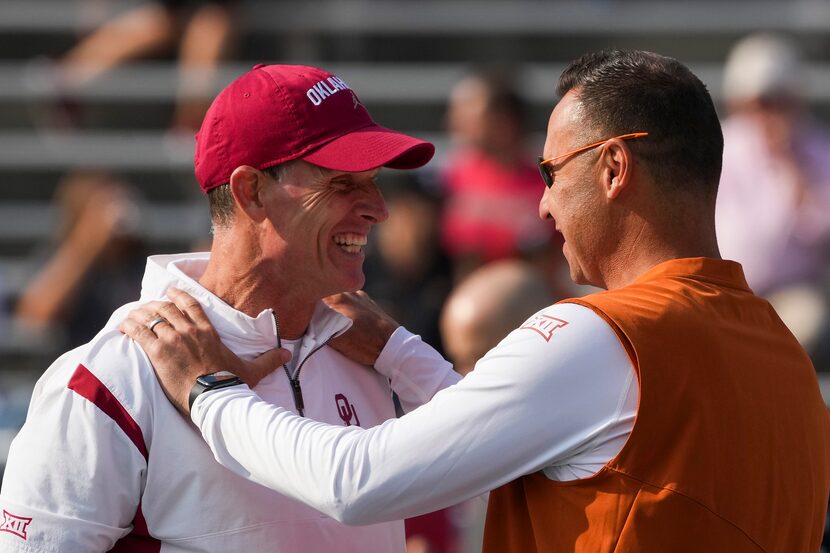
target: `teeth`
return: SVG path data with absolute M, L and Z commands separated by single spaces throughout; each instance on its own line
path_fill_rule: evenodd
M 351 233 L 344 233 L 333 236 L 335 243 L 341 246 L 358 246 L 357 252 L 359 251 L 359 247 L 367 244 L 367 239 L 366 235 L 363 235 Z
M 334 242 L 343 250 L 349 253 L 359 253 L 362 251 L 362 247 L 367 244 L 367 236 L 353 233 L 343 233 L 334 236 Z

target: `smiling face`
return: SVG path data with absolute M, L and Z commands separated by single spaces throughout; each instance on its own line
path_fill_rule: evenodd
M 597 163 L 600 148 L 564 158 L 549 166 L 555 181 L 550 188 L 545 188 L 540 203 L 540 217 L 553 219 L 557 230 L 565 239 L 563 251 L 570 268 L 570 276 L 575 283 L 599 286 L 603 284 L 597 266 L 605 245 L 603 237 L 607 219 Z M 549 122 L 543 155 L 546 160 L 565 153 L 597 140 L 586 127 L 576 95 L 571 91 L 563 97 L 552 112 Z
M 364 250 L 371 227 L 385 220 L 388 216 L 384 201 L 375 183 L 379 169 L 357 173 L 350 173 L 325 169 L 298 160 L 290 166 L 281 182 L 272 182 L 262 190 L 262 200 L 269 224 L 264 227 L 267 235 L 260 240 L 265 258 L 276 261 L 276 271 L 296 293 L 301 290 L 309 299 L 319 299 L 335 293 L 361 289 L 365 281 L 363 270 Z

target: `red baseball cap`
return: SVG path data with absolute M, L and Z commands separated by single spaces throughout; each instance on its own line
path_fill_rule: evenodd
M 377 125 L 352 90 L 343 80 L 328 72 L 314 67 L 295 65 L 258 65 L 225 88 L 212 103 L 196 136 L 195 174 L 204 192 L 228 182 L 233 171 L 242 164 L 262 169 L 298 158 L 329 169 L 351 172 L 367 171 L 381 166 L 399 169 L 413 169 L 424 165 L 435 155 L 432 144 Z

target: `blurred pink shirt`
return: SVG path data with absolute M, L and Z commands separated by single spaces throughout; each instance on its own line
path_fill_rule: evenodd
M 442 175 L 445 187 L 446 203 L 442 228 L 442 240 L 447 252 L 453 257 L 474 254 L 488 260 L 498 259 L 538 247 L 550 239 L 554 229 L 552 225 L 540 219 L 538 207 L 544 187 L 536 165 L 529 159 L 526 163 L 513 167 L 506 167 L 479 151 L 469 150 L 454 154 Z

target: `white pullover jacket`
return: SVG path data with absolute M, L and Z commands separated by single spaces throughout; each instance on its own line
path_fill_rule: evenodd
M 196 552 L 249 552 L 304 553 L 328 551 L 371 553 L 404 552 L 404 528 L 401 520 L 350 528 L 311 508 L 243 478 L 218 464 L 197 429 L 168 402 L 143 351 L 116 328 L 136 304 L 120 307 L 93 341 L 63 355 L 47 370 L 35 387 L 26 423 L 12 445 L 0 495 L 0 551 L 7 553 L 89 553 L 109 551 Z M 287 372 L 301 384 L 305 417 L 335 425 L 371 427 L 396 416 L 390 390 L 394 387 L 405 410 L 413 409 L 459 379 L 446 361 L 409 375 L 403 367 L 389 367 L 386 375 L 351 361 L 326 345 L 330 338 L 345 331 L 352 322 L 320 302 L 304 338 L 281 344 L 293 352 L 292 364 L 267 376 L 254 390 L 266 402 L 298 412 Z M 171 285 L 189 292 L 200 302 L 226 346 L 248 360 L 278 345 L 278 328 L 273 312 L 267 309 L 254 318 L 237 311 L 196 283 L 208 263 L 207 253 L 151 257 L 148 261 L 140 302 L 162 298 Z

